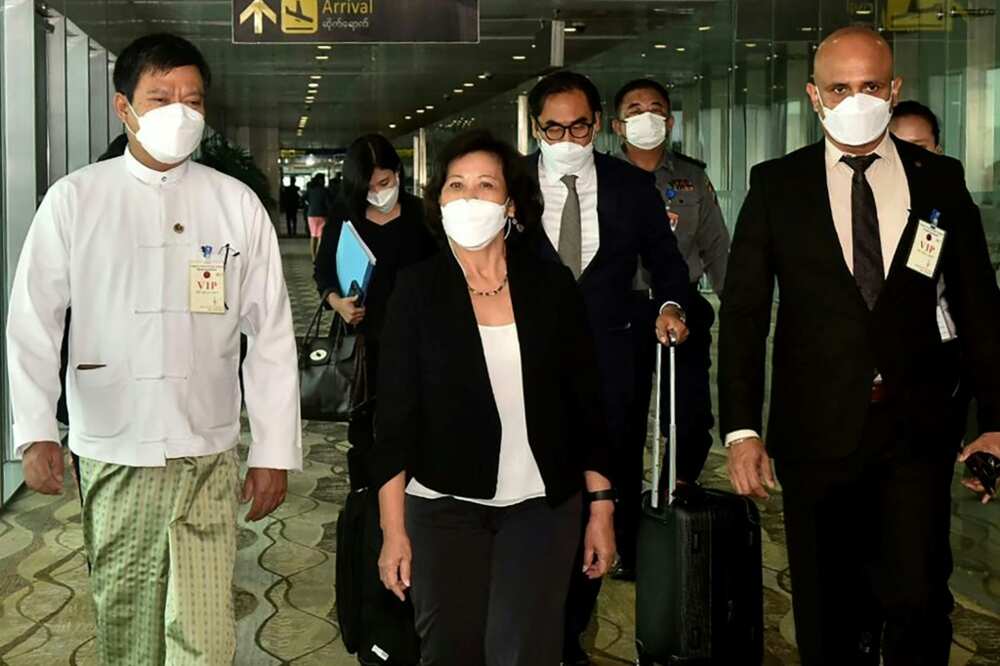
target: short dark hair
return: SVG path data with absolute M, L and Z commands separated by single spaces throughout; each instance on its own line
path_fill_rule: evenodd
M 405 177 L 402 161 L 390 141 L 380 134 L 368 134 L 358 138 L 349 146 L 343 165 L 343 174 L 341 196 L 355 225 L 364 220 L 367 207 L 367 196 L 372 175 L 376 168 L 391 170 L 399 173 L 400 187 Z
M 576 91 L 580 91 L 585 94 L 593 114 L 600 113 L 602 109 L 601 96 L 595 84 L 587 76 L 568 70 L 561 70 L 539 80 L 529 93 L 528 100 L 531 115 L 536 119 L 540 117 L 547 99 L 551 95 Z
M 668 112 L 672 110 L 672 105 L 669 93 L 665 86 L 654 80 L 649 78 L 639 78 L 631 81 L 622 86 L 616 94 L 614 98 L 614 112 L 620 115 L 622 102 L 627 95 L 637 90 L 652 90 L 661 96 L 666 103 Z
M 113 78 L 116 91 L 122 94 L 131 102 L 136 88 L 142 75 L 148 72 L 166 72 L 183 66 L 194 66 L 199 70 L 206 90 L 211 82 L 211 71 L 201 52 L 190 42 L 178 36 L 166 33 L 159 33 L 138 38 L 127 46 L 118 57 L 115 64 Z
M 892 113 L 892 118 L 911 117 L 918 117 L 927 121 L 931 128 L 934 137 L 935 145 L 940 145 L 940 127 L 939 122 L 936 116 L 930 108 L 914 100 L 907 100 L 897 104 Z
M 541 224 L 543 201 L 538 182 L 528 169 L 525 159 L 508 143 L 495 137 L 488 129 L 474 129 L 457 135 L 438 153 L 433 174 L 424 191 L 425 219 L 433 234 L 441 241 L 445 238 L 442 222 L 439 199 L 447 178 L 448 168 L 452 162 L 472 153 L 481 152 L 492 154 L 500 160 L 509 198 L 514 203 L 517 223 L 507 239 L 508 247 L 516 246 Z

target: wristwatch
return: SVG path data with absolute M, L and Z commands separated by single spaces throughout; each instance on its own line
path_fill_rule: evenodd
M 589 490 L 586 494 L 586 498 L 589 503 L 592 503 L 598 501 L 605 501 L 609 500 L 617 504 L 618 498 L 617 491 L 612 488 L 603 490 L 590 492 Z

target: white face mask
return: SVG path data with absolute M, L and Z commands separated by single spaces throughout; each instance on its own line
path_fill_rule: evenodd
M 592 141 L 585 146 L 580 145 L 571 141 L 566 141 L 550 144 L 543 139 L 538 142 L 545 168 L 561 175 L 575 174 L 579 172 L 589 163 L 593 160 L 594 145 Z
M 649 112 L 644 113 L 625 119 L 625 138 L 630 145 L 642 150 L 652 150 L 663 144 L 667 136 L 667 119 L 658 114 Z
M 129 108 L 135 116 L 139 125 L 139 131 L 133 134 L 150 156 L 164 164 L 176 164 L 184 161 L 198 148 L 203 135 L 205 123 L 204 117 L 201 113 L 182 103 L 175 103 L 151 109 L 140 117 L 129 103 Z
M 391 187 L 377 192 L 373 191 L 369 191 L 367 197 L 367 202 L 383 214 L 387 214 L 393 209 L 398 200 L 400 186 L 397 178 L 397 182 Z
M 502 231 L 507 221 L 506 205 L 480 199 L 459 199 L 444 205 L 441 209 L 443 228 L 449 239 L 466 250 L 473 251 L 481 250 L 488 246 Z
M 821 121 L 825 129 L 836 142 L 849 146 L 861 146 L 872 142 L 885 132 L 891 118 L 891 102 L 862 92 L 845 99 L 833 109 L 829 109 L 819 101 L 822 109 Z

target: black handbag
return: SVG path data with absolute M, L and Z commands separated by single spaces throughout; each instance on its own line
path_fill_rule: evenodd
M 320 338 L 324 307 L 321 302 L 308 328 L 299 352 L 299 364 L 301 407 L 301 418 L 309 420 L 343 422 L 349 421 L 354 407 L 366 401 L 367 387 L 363 336 L 347 330 L 347 324 L 335 315 L 329 334 Z

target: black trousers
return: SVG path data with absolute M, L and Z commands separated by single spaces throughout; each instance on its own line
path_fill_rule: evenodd
M 293 237 L 297 234 L 298 211 L 286 210 L 285 213 L 287 237 Z
M 947 666 L 952 632 L 949 616 L 954 604 L 947 583 L 953 567 L 949 540 L 950 488 L 955 456 L 953 447 L 943 444 L 935 450 L 913 452 L 899 444 L 900 424 L 890 407 L 873 405 L 869 411 L 860 448 L 845 459 L 827 462 L 793 463 L 777 462 L 777 472 L 782 485 L 797 641 L 803 666 L 827 666 L 851 664 L 878 666 L 880 642 L 886 666 Z
M 644 454 L 648 433 L 650 400 L 654 381 L 656 341 L 654 329 L 659 307 L 642 291 L 634 291 L 633 296 L 633 326 L 635 381 L 635 403 L 630 415 L 625 450 L 616 462 L 620 469 L 614 481 L 620 497 L 615 516 L 619 553 L 624 566 L 634 568 L 644 469 Z M 698 292 L 697 284 L 692 284 L 686 320 L 690 331 L 689 337 L 676 351 L 678 467 L 677 474 L 680 480 L 696 482 L 706 461 L 712 442 L 713 418 L 710 385 L 712 331 L 715 315 L 712 305 Z M 668 434 L 670 397 L 669 392 L 668 357 L 664 353 L 661 383 L 661 423 L 664 437 Z M 668 455 L 664 453 L 662 478 L 667 479 Z
M 488 507 L 450 498 L 430 500 L 407 496 L 405 516 L 413 553 L 412 588 L 416 627 L 421 639 L 421 666 L 558 666 L 561 659 L 564 603 L 569 582 L 570 567 L 579 538 L 582 499 L 579 494 L 553 508 L 545 499 L 530 500 L 505 508 Z

